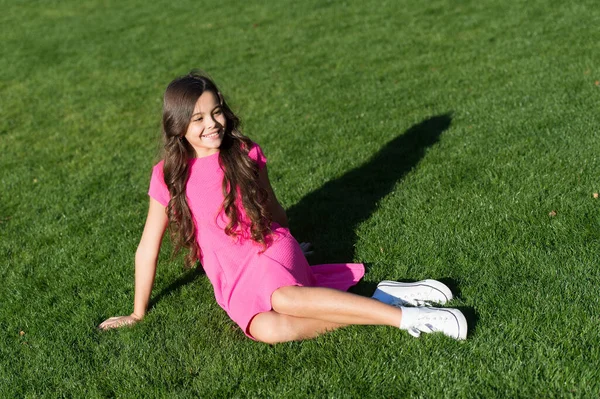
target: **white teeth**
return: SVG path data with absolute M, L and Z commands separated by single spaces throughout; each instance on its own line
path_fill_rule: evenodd
M 207 135 L 203 135 L 202 137 L 207 138 L 214 138 L 218 136 L 219 134 L 219 132 L 218 132 L 211 134 Z

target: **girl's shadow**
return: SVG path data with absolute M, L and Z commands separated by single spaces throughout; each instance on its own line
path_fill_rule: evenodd
M 316 250 L 310 261 L 316 264 L 348 261 L 353 258 L 356 236 L 355 231 L 358 225 L 370 217 L 379 201 L 391 192 L 395 185 L 411 170 L 415 167 L 425 154 L 427 148 L 438 142 L 442 132 L 449 128 L 452 114 L 448 113 L 429 118 L 415 125 L 388 143 L 365 164 L 347 172 L 343 176 L 331 181 L 304 197 L 287 211 L 293 235 L 300 241 L 310 241 Z
M 358 241 L 355 232 L 357 226 L 371 216 L 378 202 L 392 191 L 397 182 L 416 166 L 424 156 L 427 149 L 439 141 L 441 134 L 451 126 L 451 112 L 429 118 L 415 125 L 388 143 L 365 164 L 348 172 L 307 195 L 287 211 L 293 234 L 300 241 L 309 241 L 315 246 L 315 253 L 309 260 L 314 264 L 337 262 L 346 262 L 354 257 L 354 244 Z M 371 296 L 377 284 L 363 281 L 350 290 L 360 295 Z M 470 334 L 473 333 L 478 317 L 472 308 L 460 307 L 468 321 Z M 449 286 L 456 297 L 460 298 L 460 290 L 455 280 L 440 278 L 442 282 Z

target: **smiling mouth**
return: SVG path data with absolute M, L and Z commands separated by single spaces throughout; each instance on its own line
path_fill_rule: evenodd
M 221 132 L 220 130 L 217 132 L 205 135 L 202 135 L 202 138 L 214 139 L 215 138 L 219 137 L 219 136 Z

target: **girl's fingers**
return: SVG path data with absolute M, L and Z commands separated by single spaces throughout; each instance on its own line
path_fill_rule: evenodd
M 117 328 L 126 325 L 133 324 L 133 320 L 129 319 L 125 316 L 118 316 L 116 317 L 112 317 L 108 319 L 99 325 L 100 330 L 101 329 L 106 329 Z
M 112 324 L 112 321 L 118 317 L 111 317 L 100 324 L 99 327 L 102 328 L 106 327 L 108 325 Z
M 114 328 L 119 327 L 120 324 L 118 323 L 119 322 L 114 321 L 107 323 L 103 323 L 100 327 L 100 328 L 105 330 Z
M 112 317 L 108 319 L 104 321 L 104 322 L 100 324 L 100 326 L 104 326 L 105 325 L 110 324 L 115 320 L 119 318 L 120 317 Z
M 106 322 L 101 323 L 99 326 L 100 329 L 105 329 L 110 328 L 110 327 L 112 324 L 112 322 L 104 321 Z

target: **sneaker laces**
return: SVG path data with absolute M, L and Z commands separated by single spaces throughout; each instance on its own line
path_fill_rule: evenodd
M 434 326 L 430 321 L 430 315 L 425 314 L 421 316 L 416 324 L 408 329 L 407 332 L 412 336 L 416 338 L 420 337 L 421 333 L 428 333 L 439 332 L 437 331 L 443 332 L 443 330 L 437 329 Z M 437 319 L 441 321 L 447 319 L 439 316 L 433 316 L 433 320 Z
M 427 300 L 417 299 L 413 299 L 411 303 L 400 298 L 395 298 L 395 299 L 391 304 L 392 306 L 399 307 L 405 306 L 426 307 L 432 307 L 432 302 Z

